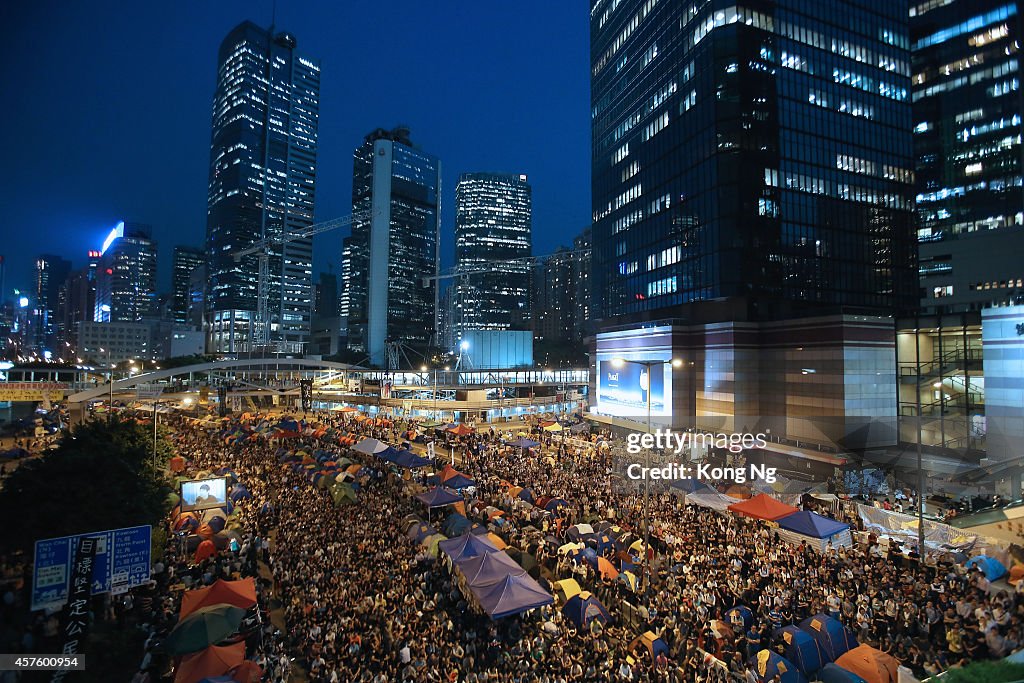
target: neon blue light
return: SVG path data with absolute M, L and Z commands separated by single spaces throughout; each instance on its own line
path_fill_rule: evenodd
M 100 252 L 101 256 L 108 249 L 115 239 L 123 237 L 124 229 L 124 222 L 122 221 L 109 233 L 103 244 Z

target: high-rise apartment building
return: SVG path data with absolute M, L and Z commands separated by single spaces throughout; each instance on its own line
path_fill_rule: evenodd
M 217 84 L 213 104 L 206 247 L 210 282 L 207 303 L 214 352 L 240 352 L 270 344 L 282 350 L 297 351 L 308 341 L 312 295 L 312 239 L 291 237 L 313 223 L 316 172 L 320 74 L 319 63 L 298 53 L 295 37 L 244 22 L 228 33 L 219 50 Z M 254 253 L 236 263 L 233 253 L 261 239 L 283 240 L 269 246 L 263 292 L 260 288 L 260 256 Z
M 151 226 L 145 224 L 120 222 L 108 235 L 101 249 L 96 272 L 96 290 L 93 320 L 97 322 L 133 322 L 154 314 L 156 301 L 157 246 L 153 240 Z
M 354 153 L 353 178 L 353 217 L 351 234 L 343 243 L 341 315 L 347 317 L 349 349 L 357 353 L 366 354 L 373 365 L 384 366 L 389 342 L 422 350 L 432 343 L 438 306 L 436 282 L 423 280 L 437 273 L 439 260 L 440 192 L 440 161 L 414 147 L 406 127 L 389 131 L 378 129 L 368 134 Z
M 1021 23 L 1020 4 L 1014 0 L 933 0 L 912 4 L 910 12 L 913 76 L 913 118 L 922 311 L 926 314 L 949 314 L 1024 302 L 1024 270 L 1018 254 L 1024 237 L 1024 204 L 1021 151 L 1022 119 L 1020 55 Z
M 884 0 L 817 2 L 782 0 L 771 3 L 683 2 L 679 0 L 594 0 L 591 11 L 592 175 L 594 267 L 593 291 L 598 317 L 606 318 L 675 311 L 689 303 L 728 299 L 736 303 L 728 315 L 767 320 L 841 307 L 883 312 L 915 305 L 912 230 L 913 170 L 910 131 L 910 74 L 906 6 Z
M 35 314 L 34 327 L 36 337 L 35 342 L 38 347 L 52 351 L 59 340 L 62 326 L 57 313 L 59 302 L 59 291 L 71 271 L 71 262 L 59 256 L 45 254 L 38 257 L 35 262 L 35 293 L 34 310 Z
M 532 255 L 532 194 L 525 174 L 464 173 L 460 177 L 456 190 L 455 241 L 455 270 L 465 274 L 453 283 L 453 338 L 457 342 L 464 330 L 528 329 L 530 316 L 529 295 L 532 266 L 526 259 Z
M 188 322 L 188 311 L 190 299 L 190 278 L 193 271 L 197 268 L 205 264 L 205 252 L 201 249 L 180 245 L 174 246 L 172 269 L 171 317 L 175 323 L 183 324 Z

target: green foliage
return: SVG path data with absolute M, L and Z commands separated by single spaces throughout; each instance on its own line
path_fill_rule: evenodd
M 944 683 L 1011 683 L 1024 680 L 1024 665 L 999 661 L 978 661 L 964 667 L 951 669 L 940 680 Z
M 163 438 L 158 438 L 157 463 L 153 462 L 152 425 L 137 424 L 133 419 L 92 420 L 76 427 L 62 439 L 58 448 L 41 458 L 26 461 L 6 480 L 0 494 L 0 518 L 6 521 L 5 533 L 0 536 L 0 551 L 23 550 L 31 553 L 35 540 L 114 528 L 150 524 L 157 526 L 166 511 L 166 496 L 173 490 L 163 474 L 166 460 L 171 455 L 171 445 Z

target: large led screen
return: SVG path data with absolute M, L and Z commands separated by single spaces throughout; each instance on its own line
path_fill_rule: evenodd
M 630 359 L 620 360 L 598 357 L 597 403 L 598 413 L 619 416 L 647 416 L 649 407 L 651 416 L 671 416 L 671 365 L 668 360 L 652 359 Z
M 181 511 L 189 511 L 206 509 L 224 506 L 226 499 L 226 479 L 222 477 L 187 481 L 181 482 Z

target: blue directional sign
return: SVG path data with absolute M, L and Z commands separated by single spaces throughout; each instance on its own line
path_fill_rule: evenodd
M 115 594 L 123 593 L 150 580 L 152 526 L 140 526 L 37 541 L 35 547 L 31 610 L 56 607 L 67 601 L 71 567 L 80 538 L 97 538 L 97 543 L 91 589 L 93 595 L 109 592 Z

